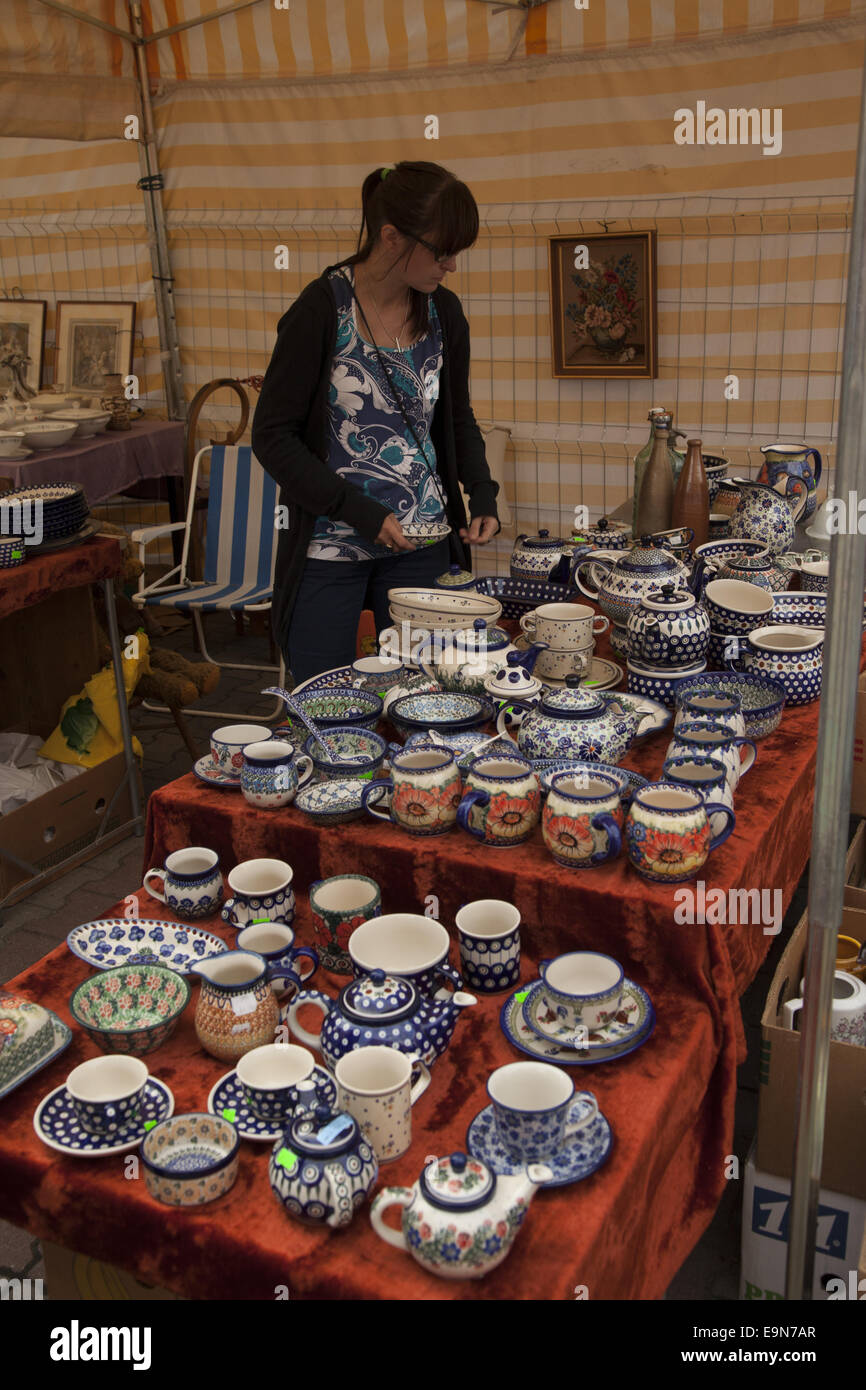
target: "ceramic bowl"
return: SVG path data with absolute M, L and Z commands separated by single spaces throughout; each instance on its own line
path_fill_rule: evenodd
M 521 616 L 544 603 L 565 601 L 570 593 L 565 586 L 545 581 L 498 576 L 485 576 L 476 580 L 475 588 L 477 593 L 496 599 L 502 603 L 502 618 L 519 620 Z
M 66 394 L 56 394 L 49 392 L 41 392 L 29 401 L 30 409 L 46 416 L 62 409 L 69 409 L 74 408 L 74 399 Z
M 450 592 L 445 590 L 414 588 L 395 588 L 388 591 L 389 607 L 392 619 L 398 627 L 404 621 L 426 629 L 451 628 L 456 630 L 471 629 L 475 619 L 482 618 L 491 626 L 502 614 L 502 606 L 498 600 L 476 592 Z
M 190 997 L 190 986 L 180 974 L 164 966 L 155 965 L 123 965 L 104 971 L 83 982 L 70 997 L 70 1011 L 77 1024 L 106 1052 L 142 1056 L 159 1048 L 173 1032 Z
M 314 775 L 320 779 L 345 779 L 379 774 L 386 756 L 387 746 L 385 739 L 371 730 L 342 726 L 336 726 L 328 729 L 327 736 L 328 745 L 344 758 L 359 759 L 348 767 L 345 762 L 327 759 L 318 741 L 311 735 L 307 739 L 302 750 L 312 760 Z
M 0 541 L 0 568 L 12 568 L 21 565 L 26 557 L 26 548 L 24 538 L 20 537 L 3 537 Z
M 775 680 L 757 673 L 723 671 L 715 673 L 708 673 L 680 684 L 677 693 L 677 703 L 700 693 L 725 694 L 735 694 L 739 699 L 745 722 L 745 736 L 753 740 L 765 737 L 774 731 L 780 723 L 786 700 L 785 688 Z
M 825 593 L 793 591 L 781 591 L 774 594 L 774 605 L 771 617 L 773 623 L 814 627 L 824 627 L 826 623 L 827 597 Z
M 733 579 L 715 580 L 706 585 L 703 601 L 711 622 L 711 631 L 717 634 L 738 635 L 747 636 L 751 630 L 767 622 L 773 610 L 773 597 L 771 593 L 745 581 Z
M 416 542 L 420 547 L 435 544 L 450 534 L 451 528 L 447 522 L 417 521 L 410 523 L 401 523 L 401 528 L 405 537 Z
M 657 701 L 670 709 L 674 708 L 676 693 L 682 682 L 702 673 L 706 668 L 706 662 L 693 664 L 679 672 L 672 668 L 654 668 L 630 661 L 627 664 L 627 688 L 630 693 Z
M 471 730 L 487 723 L 492 716 L 493 710 L 491 703 L 484 698 L 466 693 L 450 692 L 408 694 L 400 697 L 389 706 L 388 717 L 397 729 L 405 734 L 434 730 L 438 732 Z
M 822 685 L 824 629 L 780 624 L 757 628 L 750 633 L 743 654 L 747 670 L 753 670 L 768 675 L 784 687 L 789 706 L 806 704 L 820 697 Z
M 53 416 L 54 420 L 75 426 L 76 438 L 83 438 L 90 437 L 105 430 L 112 412 L 86 408 L 73 408 L 60 410 Z
M 339 727 L 373 730 L 383 711 L 383 701 L 377 694 L 366 690 L 344 686 L 317 691 L 302 692 L 295 697 L 304 714 L 326 730 Z
M 367 779 L 358 778 L 332 779 L 310 783 L 296 794 L 294 806 L 320 825 L 332 825 L 346 823 L 363 818 L 365 814 L 361 799 L 363 791 L 368 784 Z
M 70 441 L 77 431 L 77 424 L 73 422 L 46 421 L 42 422 L 25 423 L 22 427 L 24 431 L 23 438 L 24 445 L 36 449 L 50 449 L 61 447 Z
M 696 560 L 702 557 L 708 568 L 719 569 L 733 556 L 746 554 L 750 556 L 763 555 L 767 550 L 766 544 L 758 539 L 748 539 L 737 540 L 729 538 L 712 539 L 696 547 L 694 553 Z M 725 517 L 726 524 L 730 518 Z M 721 519 L 721 514 L 716 514 Z
M 149 1131 L 141 1143 L 140 1154 L 147 1190 L 156 1199 L 171 1206 L 199 1206 L 224 1195 L 234 1184 L 238 1171 L 240 1136 L 232 1123 L 211 1114 L 193 1113 L 173 1116 Z

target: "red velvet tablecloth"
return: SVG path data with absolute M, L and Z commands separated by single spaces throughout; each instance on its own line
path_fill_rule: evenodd
M 112 537 L 94 536 L 79 544 L 63 549 L 35 554 L 30 552 L 22 565 L 7 569 L 0 569 L 0 620 L 15 611 L 40 602 L 59 590 L 87 585 L 120 573 L 122 561 L 120 541 Z
M 460 903 L 483 897 L 508 898 L 522 911 L 522 982 L 536 978 L 538 960 L 581 946 L 612 953 L 654 1000 L 656 1030 L 646 1045 L 620 1061 L 572 1069 L 576 1085 L 593 1091 L 615 1134 L 611 1158 L 595 1175 L 577 1184 L 538 1193 L 508 1260 L 483 1280 L 453 1283 L 435 1278 L 375 1236 L 363 1209 L 345 1232 L 313 1231 L 290 1221 L 268 1190 L 268 1147 L 243 1143 L 239 1178 L 229 1194 L 209 1208 L 178 1212 L 151 1201 L 142 1182 L 126 1179 L 124 1159 L 68 1160 L 43 1147 L 31 1128 L 37 1102 L 96 1047 L 79 1031 L 65 1056 L 4 1100 L 0 1139 L 0 1214 L 39 1235 L 130 1269 L 146 1282 L 165 1285 L 191 1298 L 273 1298 L 276 1285 L 288 1285 L 292 1298 L 569 1299 L 582 1284 L 593 1298 L 659 1298 L 711 1219 L 724 1186 L 725 1156 L 731 1151 L 737 1066 L 746 1056 L 738 996 L 753 977 L 772 940 L 759 925 L 677 924 L 672 889 L 644 884 L 623 859 L 589 871 L 560 870 L 547 855 L 539 835 L 513 851 L 487 850 L 457 830 L 433 840 L 417 840 L 375 820 L 320 831 L 295 810 L 256 812 L 235 792 L 212 791 L 190 774 L 151 795 L 144 864 L 157 865 L 173 849 L 196 843 L 217 849 L 224 872 L 246 857 L 277 856 L 293 864 L 298 901 L 298 942 L 313 943 L 306 889 L 316 878 L 356 870 L 381 884 L 384 912 L 421 911 L 429 894 L 438 897 L 438 916 L 451 930 Z M 778 732 L 759 743 L 758 759 L 736 792 L 737 829 L 705 866 L 706 887 L 777 888 L 786 907 L 809 854 L 818 707 L 788 711 Z M 520 1056 L 499 1029 L 500 996 L 464 1012 L 447 1053 L 434 1064 L 432 1083 L 415 1107 L 412 1150 L 380 1173 L 380 1185 L 409 1185 L 418 1177 L 427 1155 L 463 1148 L 468 1124 L 483 1105 L 489 1071 Z M 175 1035 L 150 1061 L 151 1070 L 173 1088 L 178 1112 L 204 1108 L 211 1086 L 228 1069 L 198 1048 L 190 1004 Z M 71 1020 L 65 1003 L 89 969 L 62 947 L 13 981 L 14 987 Z M 669 735 L 667 730 L 639 744 L 628 761 L 642 773 L 659 776 Z M 164 916 L 163 906 L 141 891 L 142 916 Z M 333 995 L 344 980 L 319 971 L 315 983 Z M 218 921 L 211 925 L 232 943 L 234 935 Z

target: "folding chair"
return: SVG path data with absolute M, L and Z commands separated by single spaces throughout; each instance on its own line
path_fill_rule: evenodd
M 276 549 L 277 484 L 255 459 L 249 446 L 208 445 L 198 451 L 193 462 L 186 521 L 146 528 L 131 533 L 143 565 L 148 543 L 183 528 L 184 534 L 181 563 L 146 587 L 142 573 L 133 602 L 139 607 L 156 604 L 169 606 L 192 615 L 203 659 L 213 661 L 206 648 L 201 613 L 220 609 L 240 613 L 266 612 L 271 607 Z M 202 458 L 210 453 L 210 467 L 203 579 L 195 581 L 186 576 L 196 501 L 196 483 Z M 281 655 L 279 667 L 250 663 L 213 663 L 229 669 L 279 672 L 277 684 L 285 685 L 285 666 Z M 249 712 L 203 710 L 187 706 L 185 714 L 250 720 Z M 283 716 L 283 702 L 277 699 L 273 713 L 258 718 L 273 719 Z M 163 711 L 165 706 L 145 701 L 144 708 Z

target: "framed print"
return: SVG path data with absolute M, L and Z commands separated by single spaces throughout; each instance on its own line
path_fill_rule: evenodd
M 656 234 L 653 230 L 641 232 L 579 234 L 549 238 L 552 374 L 558 378 L 655 378 L 657 372 Z
M 26 385 L 37 392 L 41 384 L 46 310 L 46 301 L 14 298 L 0 300 L 0 365 L 0 381 L 0 392 L 8 391 L 12 387 L 17 369 Z
M 111 373 L 130 374 L 132 369 L 135 302 L 105 302 L 95 303 L 64 301 L 57 304 L 55 383 L 68 391 L 97 391 L 103 389 L 105 376 Z

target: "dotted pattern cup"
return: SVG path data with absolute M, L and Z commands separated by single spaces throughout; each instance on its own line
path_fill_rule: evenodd
M 509 990 L 518 983 L 520 967 L 520 913 L 514 905 L 500 900 L 479 900 L 459 908 L 455 920 L 459 942 L 462 976 L 468 988 L 487 994 Z
M 110 1135 L 139 1118 L 142 1095 L 149 1075 L 147 1065 L 138 1058 L 130 1056 L 110 1055 L 90 1059 L 74 1069 L 67 1078 L 66 1087 L 79 1122 L 89 1133 Z
M 338 1089 L 338 1107 L 355 1118 L 380 1163 L 395 1160 L 410 1148 L 412 1107 L 430 1084 L 430 1074 L 426 1066 L 418 1057 L 387 1046 L 374 1045 L 360 1048 L 345 1054 L 335 1063 L 334 1074 Z

